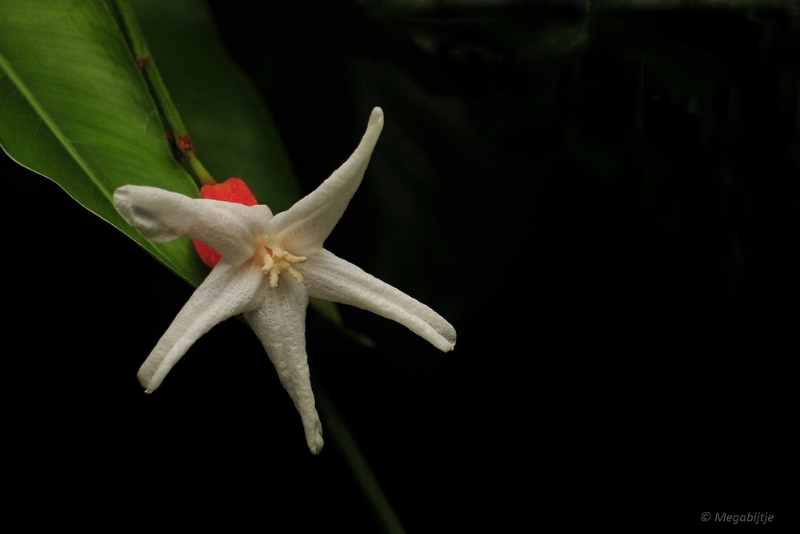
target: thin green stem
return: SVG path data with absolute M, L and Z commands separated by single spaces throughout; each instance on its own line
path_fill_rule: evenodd
M 318 401 L 317 406 L 321 414 L 327 430 L 342 453 L 371 506 L 376 518 L 381 524 L 385 532 L 393 534 L 405 534 L 405 530 L 386 496 L 383 492 L 377 479 L 369 466 L 367 461 L 329 397 L 324 387 L 312 376 L 313 388 Z
M 192 149 L 187 151 L 181 150 L 188 163 L 198 178 L 201 185 L 211 185 L 217 183 L 196 156 L 192 145 Z
M 193 142 L 166 87 L 154 60 L 151 55 L 137 18 L 127 0 L 115 0 L 116 5 L 126 34 L 132 47 L 136 62 L 142 72 L 149 83 L 155 99 L 163 113 L 174 138 L 175 144 L 181 152 L 198 179 L 200 185 L 210 185 L 216 182 L 197 157 Z

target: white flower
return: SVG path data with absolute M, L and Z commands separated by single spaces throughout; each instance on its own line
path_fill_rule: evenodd
M 286 211 L 274 216 L 266 205 L 251 206 L 209 199 L 195 199 L 156 188 L 130 185 L 116 189 L 113 202 L 121 215 L 148 238 L 157 241 L 167 241 L 184 236 L 203 242 L 222 253 L 222 258 L 180 312 L 139 370 L 138 378 L 149 394 L 157 389 L 169 371 L 199 337 L 223 320 L 242 313 L 261 341 L 302 418 L 308 446 L 315 455 L 323 446 L 322 431 L 311 388 L 305 345 L 305 316 L 309 296 L 356 306 L 401 323 L 443 351 L 453 350 L 456 337 L 455 329 L 432 309 L 322 248 L 323 243 L 342 215 L 361 181 L 383 126 L 383 114 L 380 108 L 374 108 L 366 132 L 352 156 L 313 192 Z

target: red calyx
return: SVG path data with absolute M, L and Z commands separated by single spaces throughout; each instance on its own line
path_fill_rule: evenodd
M 236 177 L 232 177 L 222 183 L 202 186 L 200 191 L 202 199 L 210 199 L 238 203 L 248 206 L 252 206 L 258 204 L 256 199 L 244 181 Z M 194 247 L 201 260 L 207 265 L 212 268 L 216 265 L 221 257 L 221 254 L 206 244 L 196 240 L 193 240 Z

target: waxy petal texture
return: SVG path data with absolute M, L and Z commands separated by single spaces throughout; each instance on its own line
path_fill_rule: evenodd
M 289 277 L 284 277 L 279 286 L 266 292 L 262 307 L 243 315 L 262 343 L 279 376 L 281 383 L 289 394 L 301 416 L 309 449 L 314 454 L 319 453 L 323 445 L 321 424 L 316 410 L 307 361 L 305 337 L 305 320 L 308 301 L 308 292 L 302 284 Z
M 168 241 L 181 237 L 188 237 L 205 243 L 219 252 L 231 263 L 238 265 L 253 257 L 255 239 L 266 231 L 266 225 L 272 217 L 271 211 L 264 205 L 250 206 L 214 200 L 192 199 L 183 195 L 151 187 L 129 185 L 117 189 L 114 194 L 114 203 L 121 215 L 134 227 L 138 229 L 148 238 L 154 241 Z
M 375 108 L 371 115 L 366 132 L 359 145 L 349 159 L 316 189 L 311 193 L 293 205 L 290 209 L 275 216 L 268 225 L 268 232 L 283 241 L 288 250 L 292 250 L 294 254 L 303 255 L 311 254 L 322 248 L 322 244 L 338 222 L 362 180 L 373 151 L 382 130 L 384 122 L 383 111 L 379 108 Z
M 321 250 L 298 268 L 304 277 L 304 281 L 310 296 L 344 304 L 353 305 L 402 324 L 441 350 L 446 352 L 454 349 L 456 338 L 455 329 L 442 317 L 430 308 L 411 297 L 371 275 L 354 265 L 337 257 L 327 250 Z
M 157 389 L 169 371 L 195 341 L 217 324 L 228 318 L 256 308 L 264 299 L 263 295 L 265 286 L 261 270 L 251 265 L 234 266 L 223 258 L 198 288 L 176 317 L 140 369 L 137 375 L 142 386 L 150 393 Z

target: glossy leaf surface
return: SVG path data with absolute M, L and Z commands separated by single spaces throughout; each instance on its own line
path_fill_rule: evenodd
M 207 272 L 194 254 L 188 242 L 157 244 L 148 241 L 127 225 L 114 209 L 110 199 L 115 188 L 128 183 L 155 185 L 196 197 L 197 189 L 191 178 L 172 157 L 158 113 L 113 16 L 104 2 L 44 1 L 6 0 L 0 6 L 0 143 L 11 157 L 24 166 L 55 181 L 82 205 L 120 229 L 183 278 L 197 285 Z

